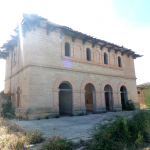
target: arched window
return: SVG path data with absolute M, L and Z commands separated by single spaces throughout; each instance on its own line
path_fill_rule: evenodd
M 65 44 L 65 56 L 69 56 L 70 58 L 70 45 L 67 41 Z
M 91 53 L 89 48 L 87 48 L 86 51 L 87 60 L 90 61 L 91 61 Z
M 118 57 L 118 66 L 121 67 L 122 67 L 121 63 L 121 59 L 122 58 Z
M 108 64 L 107 58 L 107 54 L 105 52 L 104 54 L 104 64 Z

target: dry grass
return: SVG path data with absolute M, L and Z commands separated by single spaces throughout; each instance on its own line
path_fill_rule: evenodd
M 16 124 L 12 123 L 8 120 L 1 118 L 0 119 L 0 149 L 11 150 L 20 150 L 24 147 L 31 143 L 38 143 L 43 141 L 42 134 L 38 131 L 34 131 L 30 132 L 25 130 L 21 128 Z

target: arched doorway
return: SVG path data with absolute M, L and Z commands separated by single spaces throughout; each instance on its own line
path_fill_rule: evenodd
M 125 86 L 121 86 L 120 91 L 121 96 L 122 110 L 125 110 L 127 98 L 127 91 Z
M 18 86 L 17 93 L 17 102 L 16 107 L 19 108 L 20 106 L 20 88 Z
M 108 111 L 112 111 L 113 109 L 113 96 L 112 87 L 111 86 L 107 84 L 104 88 L 105 94 L 105 100 L 106 110 Z
M 66 82 L 62 82 L 59 87 L 59 113 L 63 115 L 73 114 L 72 113 L 73 109 L 72 108 L 72 87 L 70 83 Z
M 87 85 L 86 83 L 85 90 L 85 101 L 86 111 L 90 111 L 88 112 L 93 111 L 94 111 L 95 105 L 95 90 L 94 86 L 90 83 L 88 83 Z

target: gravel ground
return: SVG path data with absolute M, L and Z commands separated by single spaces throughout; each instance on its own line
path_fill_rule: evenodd
M 91 138 L 91 134 L 93 130 L 93 125 L 100 122 L 104 119 L 108 118 L 112 118 L 115 115 L 124 115 L 127 117 L 132 117 L 132 115 L 133 111 L 124 111 L 120 112 L 110 112 L 99 114 L 91 114 L 84 116 L 72 116 L 74 117 L 66 116 L 62 116 L 59 118 L 54 118 L 37 120 L 25 121 L 17 121 L 13 120 L 11 121 L 16 123 L 23 128 L 27 129 L 28 130 L 40 130 L 43 134 L 44 132 L 44 137 L 51 137 L 55 135 L 57 136 L 64 137 L 73 141 L 76 142 L 80 141 L 80 139 L 85 140 L 87 140 Z

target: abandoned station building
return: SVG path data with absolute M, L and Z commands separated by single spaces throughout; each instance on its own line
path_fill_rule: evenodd
M 100 112 L 107 111 L 122 110 L 124 107 L 128 99 L 132 99 L 136 103 L 138 102 L 134 64 L 134 59 L 142 55 L 136 54 L 131 50 L 121 46 L 101 40 L 71 29 L 67 27 L 55 24 L 37 15 L 31 14 L 33 15 L 23 14 L 23 20 L 19 26 L 15 29 L 16 36 L 12 36 L 12 39 L 3 45 L 0 52 L 0 58 L 6 59 L 6 69 L 5 88 L 4 92 L 12 94 L 11 99 L 16 111 L 19 115 L 23 115 L 28 114 L 29 119 L 35 119 L 38 117 L 44 118 L 46 116 L 54 116 L 58 114 L 71 114 L 86 113 L 86 111 L 95 111 Z

